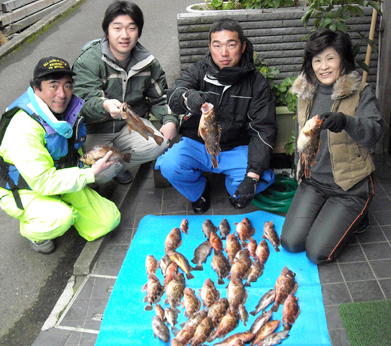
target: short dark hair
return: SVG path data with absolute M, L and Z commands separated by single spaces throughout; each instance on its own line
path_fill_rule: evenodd
M 245 36 L 243 30 L 241 26 L 237 21 L 230 19 L 225 18 L 213 23 L 211 27 L 210 28 L 208 35 L 208 39 L 209 45 L 211 42 L 211 34 L 217 32 L 221 31 L 226 30 L 233 32 L 237 32 L 240 40 L 242 44 L 245 42 Z
M 335 31 L 326 28 L 317 31 L 310 35 L 307 41 L 304 52 L 304 61 L 301 70 L 309 82 L 316 84 L 317 79 L 312 67 L 312 63 L 313 57 L 317 55 L 325 49 L 331 47 L 335 49 L 340 57 L 342 66 L 341 71 L 341 75 L 348 74 L 355 70 L 355 64 L 351 40 L 348 35 L 340 31 Z
M 107 8 L 102 22 L 102 28 L 106 36 L 108 35 L 108 28 L 111 22 L 117 17 L 121 15 L 129 15 L 135 23 L 137 25 L 139 33 L 139 37 L 141 37 L 143 27 L 144 23 L 144 17 L 142 12 L 138 5 L 134 3 L 126 1 L 115 1 Z
M 53 72 L 55 73 L 48 74 L 41 77 L 38 77 L 34 79 L 30 80 L 30 85 L 31 87 L 35 87 L 40 91 L 42 91 L 41 87 L 42 81 L 51 80 L 59 80 L 66 76 L 70 76 L 68 73 L 60 72 Z M 72 81 L 72 83 L 74 82 L 72 77 L 71 76 Z

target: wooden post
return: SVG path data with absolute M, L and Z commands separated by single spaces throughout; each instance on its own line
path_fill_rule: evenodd
M 371 28 L 370 26 L 369 40 L 373 41 L 375 28 L 376 26 L 377 15 L 377 11 L 374 7 L 372 15 Z M 369 67 L 371 51 L 372 51 L 372 48 L 370 44 L 368 44 L 367 49 L 365 61 L 366 65 Z M 363 74 L 362 82 L 365 83 L 367 79 L 367 75 L 368 75 L 367 71 L 364 71 Z

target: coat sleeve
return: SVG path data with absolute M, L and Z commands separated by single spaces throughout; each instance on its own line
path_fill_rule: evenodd
M 45 146 L 45 131 L 41 125 L 24 112 L 20 111 L 14 116 L 9 125 L 3 140 L 2 146 L 6 151 L 4 157 L 6 161 L 14 164 L 20 173 L 34 192 L 41 195 L 56 195 L 78 191 L 84 188 L 87 184 L 95 181 L 94 173 L 91 168 L 82 169 L 75 167 L 57 170 L 51 157 Z
M 175 86 L 167 92 L 168 102 L 169 107 L 177 114 L 184 114 L 188 112 L 188 110 L 185 105 L 183 96 L 185 92 L 192 89 L 196 90 L 200 90 L 201 84 L 201 79 L 198 64 L 194 64 L 193 66 L 186 70 L 182 72 L 181 77 L 175 81 Z
M 250 138 L 248 157 L 247 172 L 252 172 L 261 175 L 265 169 L 269 169 L 272 153 L 275 145 L 277 134 L 277 126 L 275 110 L 275 101 L 268 83 L 258 72 L 252 86 L 253 94 L 248 113 L 249 123 L 248 123 Z
M 354 141 L 367 148 L 374 146 L 381 138 L 388 125 L 380 113 L 378 101 L 370 85 L 367 85 L 361 92 L 358 106 L 354 117 L 347 116 L 347 123 L 345 130 Z
M 103 68 L 97 59 L 88 50 L 80 55 L 75 62 L 73 66 L 73 70 L 76 74 L 74 77 L 74 93 L 85 101 L 80 114 L 84 117 L 87 124 L 104 122 L 112 119 L 110 115 L 103 107 L 103 103 L 105 99 L 104 86 L 104 73 Z M 87 55 L 92 55 L 87 59 Z
M 169 122 L 173 122 L 178 125 L 178 117 L 171 110 L 167 103 L 166 95 L 164 95 L 165 90 L 167 90 L 167 83 L 165 74 L 163 70 L 157 60 L 155 59 L 151 67 L 151 85 L 149 89 L 145 91 L 146 96 L 150 99 L 151 107 L 151 111 L 154 116 L 163 124 Z

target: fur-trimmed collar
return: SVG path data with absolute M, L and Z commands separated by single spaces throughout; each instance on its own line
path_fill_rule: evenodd
M 353 71 L 353 72 L 347 75 L 341 76 L 335 83 L 333 87 L 333 93 L 331 97 L 334 100 L 344 98 L 350 95 L 355 91 L 359 89 L 361 82 L 360 76 L 357 71 Z M 296 80 L 292 86 L 290 90 L 292 94 L 296 94 L 300 98 L 305 100 L 308 99 L 313 99 L 315 91 L 317 86 L 309 82 L 302 73 L 301 73 Z

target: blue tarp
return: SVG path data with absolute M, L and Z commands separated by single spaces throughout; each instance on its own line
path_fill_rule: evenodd
M 273 220 L 277 232 L 279 235 L 285 218 L 265 211 L 257 211 L 252 213 L 236 215 L 166 216 L 156 216 L 148 215 L 141 220 L 139 226 L 120 271 L 105 312 L 97 341 L 96 346 L 105 346 L 130 345 L 134 346 L 157 345 L 167 345 L 157 338 L 153 338 L 152 325 L 152 317 L 155 311 L 144 311 L 143 299 L 147 293 L 140 290 L 147 281 L 145 262 L 146 256 L 151 253 L 158 261 L 164 254 L 164 241 L 169 232 L 175 227 L 179 227 L 184 217 L 189 221 L 188 235 L 182 234 L 182 244 L 177 250 L 187 258 L 192 266 L 191 260 L 198 245 L 206 240 L 202 231 L 202 225 L 205 219 L 210 219 L 217 228 L 223 218 L 227 219 L 231 227 L 231 232 L 235 231 L 235 223 L 239 223 L 244 217 L 248 217 L 256 231 L 254 238 L 258 244 L 262 239 L 264 222 Z M 283 346 L 294 345 L 307 346 L 327 346 L 331 345 L 328 332 L 317 266 L 310 262 L 304 253 L 295 254 L 287 252 L 280 246 L 281 252 L 276 252 L 268 240 L 270 255 L 265 265 L 263 275 L 247 289 L 249 295 L 245 306 L 248 312 L 253 311 L 259 300 L 269 289 L 273 288 L 279 275 L 285 265 L 296 274 L 295 278 L 299 286 L 298 290 L 295 294 L 298 298 L 301 312 L 290 332 L 290 336 L 281 342 Z M 226 285 L 218 285 L 216 272 L 211 268 L 212 253 L 208 258 L 203 271 L 191 271 L 195 278 L 190 280 L 186 280 L 186 286 L 190 287 L 198 293 L 206 278 L 210 277 L 220 292 L 222 297 L 226 297 L 226 287 L 229 281 L 225 279 Z M 249 315 L 249 319 L 245 327 L 240 320 L 238 327 L 232 332 L 228 336 L 237 332 L 248 330 L 257 316 Z M 282 305 L 276 313 L 274 311 L 272 319 L 282 319 Z M 178 319 L 178 330 L 180 323 L 187 320 L 182 311 Z M 163 277 L 159 268 L 157 274 L 162 284 Z M 163 308 L 167 307 L 164 303 L 165 293 L 160 303 Z M 205 343 L 212 345 L 223 339 L 217 339 L 212 343 Z M 283 330 L 281 322 L 277 331 Z

